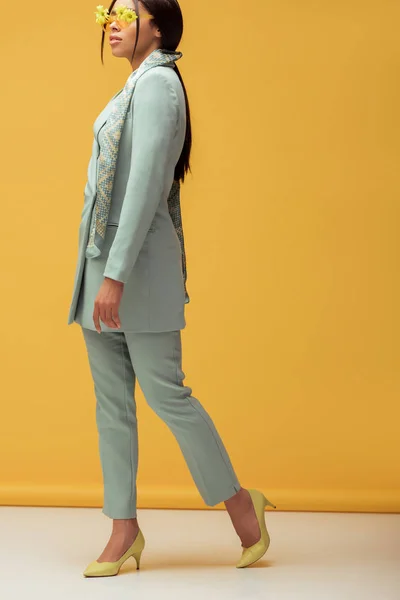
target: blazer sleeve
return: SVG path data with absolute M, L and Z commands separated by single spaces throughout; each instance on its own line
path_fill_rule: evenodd
M 167 78 L 159 70 L 155 73 L 153 69 L 138 80 L 132 97 L 133 119 L 131 165 L 125 194 L 121 210 L 118 229 L 110 249 L 103 275 L 122 282 L 126 282 L 133 268 L 164 192 L 169 156 L 173 139 L 177 132 L 179 112 L 179 103 L 177 95 Z

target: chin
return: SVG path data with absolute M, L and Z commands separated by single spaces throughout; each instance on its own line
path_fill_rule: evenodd
M 111 50 L 112 54 L 118 57 L 124 57 L 124 55 L 120 50 L 119 52 L 117 47 L 115 47 L 111 46 Z

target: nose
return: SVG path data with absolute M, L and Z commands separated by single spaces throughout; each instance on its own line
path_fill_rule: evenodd
M 109 28 L 112 34 L 113 33 L 118 33 L 120 30 L 116 20 L 116 17 L 110 17 L 109 24 Z

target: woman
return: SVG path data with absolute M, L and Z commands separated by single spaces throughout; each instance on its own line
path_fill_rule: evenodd
M 95 121 L 92 157 L 90 161 L 79 235 L 79 256 L 68 323 L 80 323 L 86 345 L 96 396 L 96 417 L 104 485 L 104 513 L 113 520 L 111 536 L 102 553 L 84 572 L 86 577 L 116 575 L 125 560 L 133 555 L 138 567 L 145 540 L 136 519 L 137 428 L 134 390 L 137 377 L 148 403 L 168 426 L 176 438 L 198 490 L 207 505 L 213 506 L 223 501 L 242 544 L 242 555 L 237 567 L 247 567 L 267 552 L 269 538 L 265 523 L 265 505 L 272 505 L 260 491 L 241 488 L 222 441 L 211 419 L 183 381 L 180 331 L 185 327 L 184 306 L 190 300 L 186 288 L 186 265 L 179 199 L 180 184 L 188 170 L 191 145 L 190 115 L 186 92 L 176 62 L 183 54 L 176 51 L 184 29 L 181 11 L 177 0 L 124 0 L 128 5 L 114 0 L 108 9 L 97 6 L 96 19 L 103 29 L 102 50 L 105 32 L 109 33 L 113 56 L 127 58 L 133 70 L 123 89 L 115 95 Z

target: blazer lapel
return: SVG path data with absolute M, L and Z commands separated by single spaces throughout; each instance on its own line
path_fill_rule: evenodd
M 95 120 L 93 125 L 94 141 L 92 148 L 92 154 L 93 164 L 96 166 L 100 151 L 99 139 L 98 138 L 100 130 L 103 128 L 107 121 L 111 110 L 111 103 L 114 98 L 122 92 L 123 88 L 122 87 L 111 99 Z M 87 240 L 89 233 L 89 226 L 90 228 L 92 210 L 96 197 L 96 188 L 93 193 L 84 200 L 88 203 L 85 208 L 85 216 L 82 222 L 82 230 L 81 236 L 82 244 L 86 245 Z M 83 247 L 79 250 L 83 253 Z
M 99 133 L 102 128 L 106 123 L 110 114 L 111 108 L 111 102 L 122 92 L 123 88 L 117 92 L 110 100 L 105 107 L 100 113 L 94 122 L 93 127 L 93 132 L 98 145 L 99 141 L 98 137 Z

